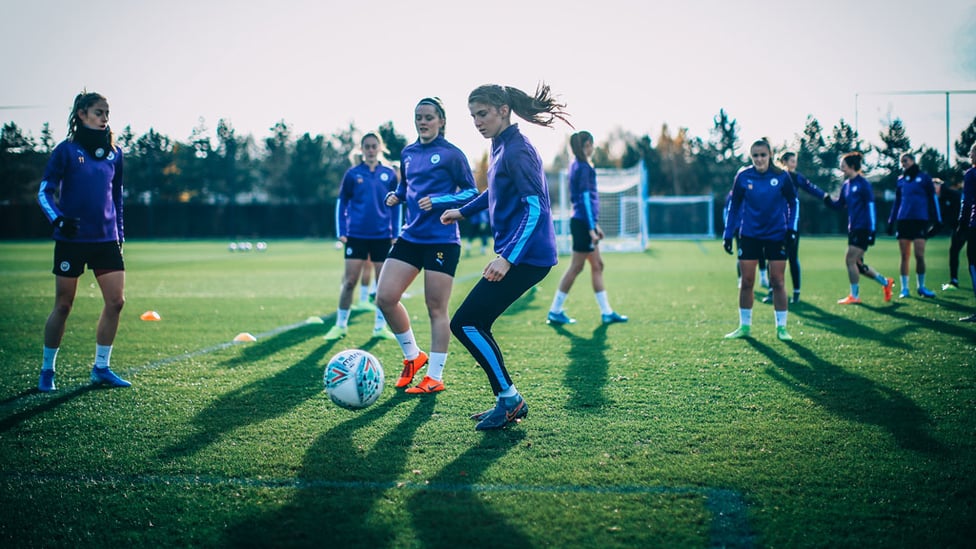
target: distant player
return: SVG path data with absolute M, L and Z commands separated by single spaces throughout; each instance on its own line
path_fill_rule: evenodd
M 787 330 L 788 304 L 784 281 L 788 247 L 797 236 L 794 228 L 796 189 L 789 174 L 773 165 L 771 147 L 767 140 L 759 139 L 750 146 L 751 166 L 739 172 L 734 179 L 724 235 L 724 250 L 731 255 L 735 228 L 739 227 L 738 256 L 742 276 L 739 291 L 739 327 L 724 337 L 728 339 L 750 337 L 757 265 L 760 258 L 766 258 L 773 297 L 777 337 L 785 342 L 793 339 Z
M 379 277 L 376 302 L 393 331 L 404 355 L 404 366 L 395 387 L 402 388 L 410 384 L 417 372 L 429 362 L 427 373 L 418 385 L 405 390 L 412 394 L 435 393 L 444 390 L 443 376 L 451 334 L 448 307 L 455 273 L 460 257 L 460 237 L 457 225 L 446 226 L 440 222 L 442 211 L 460 206 L 477 195 L 477 188 L 467 159 L 463 152 L 445 139 L 446 114 L 439 98 L 424 98 L 416 104 L 414 119 L 419 139 L 402 150 L 401 157 L 401 176 L 397 189 L 386 197 L 386 204 L 391 207 L 406 203 L 406 225 L 390 252 Z M 401 302 L 402 295 L 422 270 L 424 271 L 424 292 L 431 328 L 430 356 L 421 350 L 415 339 L 407 311 Z
M 959 289 L 959 277 L 960 255 L 968 237 L 968 231 L 962 222 L 961 197 L 961 186 L 954 188 L 939 179 L 933 178 L 941 212 L 946 227 L 950 232 L 950 247 L 948 253 L 948 259 L 950 278 L 949 282 L 942 285 L 942 291 Z
M 396 188 L 397 178 L 394 170 L 381 161 L 386 157 L 381 137 L 376 133 L 370 132 L 361 137 L 362 161 L 346 170 L 340 185 L 336 214 L 336 229 L 339 241 L 343 242 L 345 251 L 344 271 L 335 324 L 325 335 L 325 340 L 336 340 L 346 336 L 352 307 L 353 293 L 370 264 L 378 278 L 393 240 L 399 228 L 399 223 L 394 211 L 385 204 L 387 194 Z M 376 308 L 373 332 L 373 338 L 394 339 L 394 335 L 388 330 L 383 312 Z
M 900 298 L 909 298 L 909 263 L 913 246 L 916 266 L 917 291 L 920 296 L 933 299 L 937 295 L 925 286 L 926 266 L 924 257 L 926 240 L 941 231 L 942 219 L 938 201 L 931 176 L 920 170 L 912 153 L 905 153 L 900 157 L 904 175 L 898 178 L 895 199 L 888 221 L 888 234 L 897 236 L 901 256 L 900 267 Z
M 976 142 L 970 147 L 969 156 L 972 166 L 965 172 L 958 230 L 965 227 L 967 238 L 967 252 L 968 268 L 975 297 L 976 295 Z M 964 322 L 976 322 L 976 313 L 959 319 Z
M 601 319 L 604 324 L 627 322 L 628 318 L 615 312 L 610 305 L 603 278 L 604 265 L 598 242 L 604 238 L 604 233 L 598 224 L 599 206 L 596 172 L 590 162 L 594 149 L 593 135 L 586 131 L 581 131 L 571 135 L 570 146 L 575 158 L 570 167 L 569 174 L 569 185 L 573 211 L 570 223 L 572 238 L 572 252 L 571 263 L 559 282 L 552 304 L 547 316 L 547 323 L 558 325 L 575 323 L 575 319 L 570 318 L 564 311 L 563 305 L 576 278 L 582 271 L 587 262 L 590 266 L 591 282 L 596 300 L 601 311 Z
M 56 277 L 55 305 L 45 324 L 43 359 L 38 385 L 40 392 L 56 391 L 55 376 L 56 359 L 77 291 L 79 277 L 83 274 L 86 265 L 92 270 L 101 291 L 104 304 L 97 326 L 95 358 L 90 377 L 91 383 L 117 387 L 129 387 L 131 383 L 121 378 L 110 369 L 110 359 L 124 303 L 125 270 L 122 249 L 124 239 L 123 220 L 123 160 L 121 148 L 115 145 L 109 122 L 109 104 L 101 94 L 84 92 L 76 96 L 69 117 L 67 138 L 54 149 L 46 167 L 38 195 L 39 203 L 44 214 L 54 227 L 54 264 L 53 273 Z
M 876 218 L 873 188 L 861 172 L 862 156 L 860 152 L 850 152 L 841 157 L 840 168 L 846 178 L 840 191 L 838 200 L 834 201 L 829 195 L 825 195 L 823 203 L 835 209 L 847 208 L 848 214 L 848 247 L 845 259 L 850 283 L 850 295 L 837 301 L 843 305 L 862 303 L 859 294 L 859 281 L 861 273 L 868 276 L 883 286 L 884 302 L 890 302 L 894 280 L 885 277 L 864 263 L 864 255 L 867 249 L 876 242 Z

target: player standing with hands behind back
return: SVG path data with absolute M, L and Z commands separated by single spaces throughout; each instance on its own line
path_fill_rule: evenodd
M 442 223 L 450 224 L 488 208 L 494 239 L 494 250 L 499 255 L 485 267 L 481 278 L 455 312 L 450 325 L 452 333 L 469 351 L 486 373 L 496 400 L 494 408 L 470 416 L 477 421 L 476 430 L 495 430 L 526 416 L 528 408 L 512 381 L 499 346 L 491 332 L 495 320 L 529 289 L 542 280 L 557 262 L 555 235 L 546 180 L 540 154 L 511 120 L 512 113 L 533 124 L 550 127 L 557 119 L 566 122 L 564 107 L 553 98 L 547 85 L 541 84 L 532 96 L 516 88 L 493 85 L 482 85 L 469 93 L 468 106 L 476 128 L 491 144 L 487 190 L 459 209 L 446 210 L 441 216 Z
M 110 368 L 110 358 L 124 303 L 125 272 L 122 251 L 124 237 L 122 201 L 123 171 L 122 150 L 115 145 L 109 125 L 109 104 L 101 94 L 84 92 L 76 96 L 69 118 L 67 139 L 55 148 L 45 170 L 38 195 L 39 203 L 44 214 L 55 228 L 54 269 L 56 294 L 54 307 L 45 324 L 43 358 L 38 388 L 42 392 L 54 391 L 56 359 L 77 291 L 79 277 L 83 274 L 86 264 L 93 271 L 102 294 L 104 305 L 97 325 L 95 361 L 90 376 L 91 383 L 118 387 L 130 387 L 130 383 L 116 375 Z
M 897 236 L 901 256 L 900 269 L 901 290 L 898 298 L 909 298 L 909 260 L 913 246 L 916 266 L 917 292 L 921 297 L 933 298 L 937 295 L 925 286 L 926 266 L 924 258 L 926 239 L 937 234 L 941 229 L 942 221 L 934 185 L 931 177 L 919 168 L 912 153 L 904 153 L 900 159 L 904 174 L 898 179 L 895 200 L 888 221 L 888 234 Z M 895 224 L 897 220 L 897 235 Z

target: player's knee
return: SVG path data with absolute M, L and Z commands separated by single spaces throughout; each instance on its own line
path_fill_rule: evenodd
M 865 275 L 869 273 L 870 269 L 870 267 L 865 263 L 862 262 L 857 264 L 857 268 L 860 273 Z

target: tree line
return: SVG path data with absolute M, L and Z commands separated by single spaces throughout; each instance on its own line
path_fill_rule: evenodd
M 214 138 L 202 118 L 186 140 L 175 140 L 152 129 L 137 137 L 128 126 L 115 136 L 125 155 L 125 201 L 146 204 L 173 203 L 228 204 L 266 203 L 275 204 L 329 203 L 335 200 L 343 173 L 351 166 L 361 131 L 352 124 L 329 135 L 305 133 L 296 137 L 285 120 L 275 124 L 266 138 L 239 134 L 227 119 L 218 120 Z M 592 159 L 597 167 L 629 168 L 643 161 L 647 169 L 651 195 L 725 195 L 737 170 L 748 162 L 748 144 L 741 143 L 738 122 L 723 109 L 713 117 L 714 124 L 707 137 L 691 136 L 686 128 L 671 129 L 666 123 L 655 140 L 648 135 L 636 135 L 619 128 L 598 144 Z M 950 184 L 960 181 L 968 166 L 968 149 L 976 139 L 976 117 L 955 141 L 956 159 L 946 159 L 938 150 L 927 146 L 914 146 L 901 119 L 892 118 L 874 145 L 865 141 L 843 118 L 828 130 L 812 115 L 791 142 L 771 143 L 777 151 L 788 149 L 798 153 L 799 171 L 827 190 L 834 190 L 841 182 L 837 168 L 840 156 L 850 151 L 861 151 L 868 159 L 867 170 L 879 192 L 893 190 L 900 171 L 899 158 L 903 152 L 914 152 L 922 169 Z M 0 205 L 33 203 L 47 160 L 57 141 L 46 123 L 37 138 L 10 121 L 0 130 Z M 399 162 L 401 151 L 409 142 L 389 121 L 377 128 L 389 149 L 389 160 Z M 551 160 L 551 173 L 566 168 L 571 160 L 568 146 Z M 487 158 L 477 159 L 473 168 L 480 185 L 484 185 Z

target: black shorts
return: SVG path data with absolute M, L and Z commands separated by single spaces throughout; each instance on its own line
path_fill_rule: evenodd
M 848 244 L 866 251 L 870 245 L 869 243 L 871 231 L 864 229 L 856 229 L 849 232 L 848 239 Z
M 417 244 L 400 238 L 394 244 L 387 257 L 405 262 L 420 270 L 424 269 L 435 272 L 441 272 L 454 277 L 460 257 L 461 245 L 452 243 L 434 244 Z
M 896 227 L 896 238 L 900 240 L 910 240 L 923 239 L 927 238 L 927 230 L 929 225 L 928 221 L 922 220 L 898 220 Z
M 84 242 L 75 242 L 55 240 L 54 259 L 52 273 L 59 276 L 78 278 L 84 273 L 86 263 L 97 275 L 101 271 L 125 271 L 121 247 L 117 242 L 100 242 L 96 243 Z
M 390 250 L 392 239 L 387 238 L 379 239 L 367 239 L 352 237 L 348 237 L 345 246 L 345 258 L 363 260 L 369 259 L 373 262 L 380 263 L 384 262 Z
M 778 260 L 784 261 L 788 259 L 787 245 L 785 240 L 776 241 L 755 239 L 750 237 L 742 236 L 738 239 L 738 260 L 756 260 L 765 259 L 769 261 Z
M 595 251 L 595 247 L 592 239 L 589 233 L 590 230 L 588 224 L 582 220 L 575 218 L 570 218 L 570 227 L 572 238 L 572 252 L 589 253 Z

